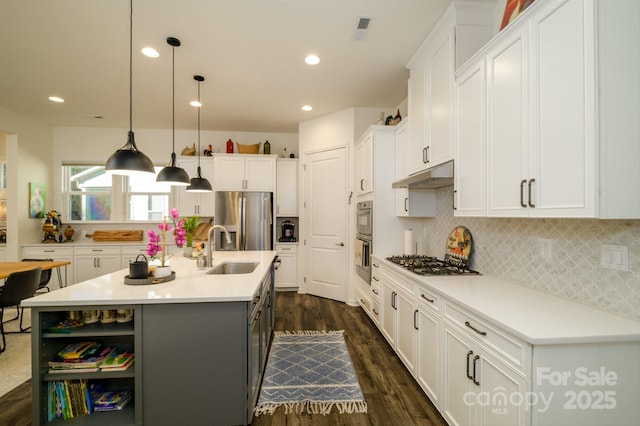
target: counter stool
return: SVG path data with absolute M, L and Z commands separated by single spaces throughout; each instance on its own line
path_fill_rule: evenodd
M 9 275 L 5 281 L 4 286 L 0 287 L 0 319 L 2 318 L 5 307 L 19 306 L 20 311 L 20 332 L 26 332 L 30 327 L 24 328 L 22 324 L 23 316 L 23 308 L 20 304 L 23 300 L 34 296 L 39 286 L 42 270 L 43 269 L 39 266 L 30 270 L 19 272 L 15 272 Z M 4 331 L 4 322 L 0 320 L 0 332 L 2 339 L 2 344 L 0 347 L 0 353 L 4 352 L 6 348 L 6 340 L 5 335 L 11 333 L 17 333 Z

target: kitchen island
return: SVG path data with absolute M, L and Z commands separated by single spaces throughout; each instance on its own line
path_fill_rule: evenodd
M 26 300 L 23 305 L 32 309 L 32 377 L 33 400 L 32 425 L 63 423 L 60 419 L 50 420 L 48 413 L 48 385 L 54 381 L 88 379 L 90 383 L 102 382 L 109 389 L 131 389 L 135 398 L 123 410 L 96 413 L 71 419 L 63 424 L 129 424 L 133 425 L 216 424 L 250 424 L 273 327 L 273 273 L 276 251 L 242 251 L 238 252 L 215 252 L 212 268 L 198 271 L 195 260 L 182 257 L 171 257 L 170 264 L 177 277 L 169 282 L 145 285 L 124 285 L 127 269 L 105 275 Z M 68 344 L 88 340 L 96 340 L 136 354 L 134 366 L 122 371 L 75 373 L 49 373 L 47 365 L 56 352 Z M 132 310 L 134 319 L 129 322 L 96 323 L 69 330 L 57 330 L 52 328 L 69 316 L 70 311 Z M 258 264 L 252 272 L 241 274 L 207 274 L 209 270 L 224 262 L 244 262 Z

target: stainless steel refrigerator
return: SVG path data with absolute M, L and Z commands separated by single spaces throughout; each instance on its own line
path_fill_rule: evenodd
M 269 192 L 234 192 L 216 191 L 215 196 L 215 209 L 214 224 L 223 226 L 229 231 L 232 243 L 227 245 L 223 230 L 216 228 L 214 232 L 215 250 L 273 250 L 272 238 L 273 234 L 273 213 L 272 202 L 273 194 Z

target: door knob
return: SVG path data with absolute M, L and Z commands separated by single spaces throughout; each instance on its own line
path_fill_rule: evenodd
M 340 246 L 341 246 L 341 247 L 345 245 L 344 242 L 339 242 L 341 243 L 337 243 L 334 245 Z

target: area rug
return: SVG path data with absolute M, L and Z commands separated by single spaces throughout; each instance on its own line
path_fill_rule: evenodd
M 329 414 L 334 406 L 341 413 L 367 413 L 367 407 L 344 338 L 344 330 L 336 331 L 318 331 L 274 332 L 274 337 L 268 359 L 257 405 L 253 412 L 257 415 L 264 414 L 273 414 L 278 407 L 285 406 L 285 414 L 296 413 Z

